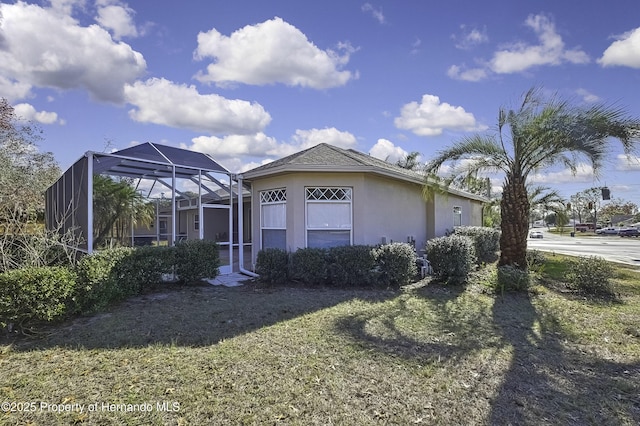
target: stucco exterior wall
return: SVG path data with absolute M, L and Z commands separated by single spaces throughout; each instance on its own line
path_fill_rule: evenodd
M 482 226 L 482 203 L 478 201 L 472 200 L 451 194 L 445 195 L 436 193 L 428 203 L 428 207 L 433 213 L 429 219 L 428 230 L 427 234 L 429 239 L 445 235 L 447 231 L 453 230 L 454 224 L 454 220 L 453 207 L 460 207 L 462 212 L 461 217 L 461 226 Z
M 358 222 L 362 226 L 364 235 L 363 244 L 379 244 L 383 242 L 383 236 L 386 242 L 408 242 L 412 238 L 418 249 L 424 247 L 427 237 L 427 205 L 422 196 L 422 189 L 421 185 L 380 177 L 373 175 L 365 176 L 365 192 L 358 197 L 358 201 L 362 203 L 361 209 L 363 213 Z

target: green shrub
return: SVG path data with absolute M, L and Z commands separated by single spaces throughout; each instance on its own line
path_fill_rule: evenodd
M 530 271 L 541 272 L 546 262 L 546 258 L 543 252 L 534 249 L 532 250 L 527 250 L 526 256 L 527 266 Z
M 497 253 L 499 249 L 499 242 L 501 233 L 499 230 L 487 227 L 473 226 L 461 226 L 455 228 L 453 235 L 459 235 L 471 237 L 473 239 L 476 257 L 476 261 L 478 264 L 487 263 L 492 263 L 497 260 Z
M 289 256 L 287 252 L 283 250 L 274 248 L 268 248 L 270 249 L 259 250 L 256 261 L 256 272 L 259 276 L 261 281 L 269 284 L 282 283 L 286 282 L 288 279 L 288 264 Z
M 321 285 L 326 283 L 328 276 L 327 250 L 319 248 L 305 248 L 296 250 L 291 256 L 290 278 L 310 285 Z
M 207 278 L 215 278 L 219 273 L 220 260 L 219 255 L 219 249 L 217 243 L 213 241 L 199 240 L 185 240 L 175 245 L 175 270 L 181 282 L 186 283 L 192 283 Z
M 111 273 L 112 277 L 117 277 L 120 287 L 124 293 L 131 294 L 137 294 L 162 282 L 162 274 L 171 273 L 175 264 L 175 259 L 176 247 L 140 247 L 136 248 L 127 255 L 120 261 L 116 262 Z
M 121 248 L 104 249 L 82 257 L 75 268 L 78 278 L 76 294 L 74 298 L 76 303 L 76 311 L 83 312 L 98 310 L 103 308 L 115 301 L 121 300 L 135 293 L 128 283 L 122 283 L 119 279 L 123 275 L 117 276 L 114 272 L 115 267 L 133 253 L 134 249 L 119 247 Z
M 472 238 L 460 235 L 449 235 L 451 236 L 435 238 L 428 241 L 426 247 L 427 257 L 432 267 L 434 276 L 438 279 L 451 284 L 460 284 L 466 282 L 470 272 L 472 271 L 476 260 L 474 243 Z
M 377 280 L 376 265 L 376 259 L 373 251 L 373 247 L 365 245 L 356 245 L 352 246 L 341 246 L 330 248 L 328 253 L 329 265 L 329 280 L 333 285 L 343 287 L 371 286 L 376 284 Z
M 63 318 L 72 311 L 71 302 L 76 286 L 76 274 L 66 267 L 32 267 L 4 272 L 0 274 L 0 323 L 4 326 L 15 324 L 21 326 L 32 320 L 43 321 L 53 321 Z
M 527 290 L 530 284 L 530 276 L 528 272 L 511 265 L 499 266 L 497 272 L 497 281 L 498 289 L 502 291 L 523 291 Z
M 391 243 L 373 249 L 373 254 L 376 262 L 379 280 L 382 285 L 396 287 L 408 284 L 414 279 L 417 273 L 416 260 L 416 255 L 413 247 L 406 243 Z
M 589 257 L 580 257 L 575 260 L 569 260 L 566 278 L 566 283 L 569 288 L 585 294 L 594 295 L 603 295 L 610 296 L 615 295 L 612 280 L 614 273 L 614 268 L 604 259 L 597 256 L 591 256 Z

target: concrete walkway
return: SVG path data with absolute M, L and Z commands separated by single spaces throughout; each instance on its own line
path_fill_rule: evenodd
M 230 274 L 220 275 L 213 279 L 206 279 L 205 281 L 212 285 L 216 286 L 235 287 L 243 285 L 243 282 L 251 278 L 239 273 L 232 273 Z

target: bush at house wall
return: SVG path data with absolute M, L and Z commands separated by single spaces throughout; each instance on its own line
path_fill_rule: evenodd
M 376 260 L 371 246 L 361 245 L 355 245 L 351 246 L 344 246 L 334 247 L 328 250 L 327 256 L 329 263 L 329 280 L 334 285 L 338 285 L 348 287 L 357 287 L 370 285 L 377 281 Z
M 184 283 L 190 283 L 199 281 L 205 278 L 215 278 L 219 273 L 220 260 L 219 255 L 219 249 L 217 243 L 213 241 L 199 240 L 186 240 L 177 244 L 174 248 L 174 260 L 175 270 L 180 281 Z
M 497 253 L 499 250 L 500 230 L 487 227 L 473 226 L 461 226 L 455 228 L 453 234 L 471 237 L 473 239 L 477 264 L 487 263 L 491 263 L 497 260 L 498 256 Z
M 435 238 L 428 241 L 426 246 L 427 256 L 433 269 L 433 274 L 438 279 L 453 284 L 460 284 L 466 281 L 475 264 L 476 260 L 474 242 L 471 237 L 460 235 L 449 235 L 451 236 Z
M 283 250 L 274 248 L 270 248 L 259 251 L 256 260 L 256 272 L 260 277 L 260 281 L 270 284 L 283 283 L 287 282 L 289 275 L 288 271 L 289 265 L 289 256 L 287 252 Z
M 325 284 L 328 278 L 328 269 L 327 250 L 316 248 L 299 249 L 295 252 L 291 254 L 290 269 L 290 279 L 297 280 L 312 285 L 320 285 Z
M 373 253 L 379 274 L 379 279 L 382 285 L 387 286 L 397 287 L 408 284 L 414 279 L 417 273 L 416 260 L 416 255 L 412 246 L 406 243 L 390 243 L 374 249 Z

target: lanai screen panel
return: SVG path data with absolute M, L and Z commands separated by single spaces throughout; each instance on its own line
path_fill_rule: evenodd
M 88 220 L 88 187 L 87 158 L 83 157 L 75 163 L 47 190 L 45 196 L 46 226 L 48 230 L 56 230 L 62 234 L 72 229 L 80 249 L 87 250 Z

